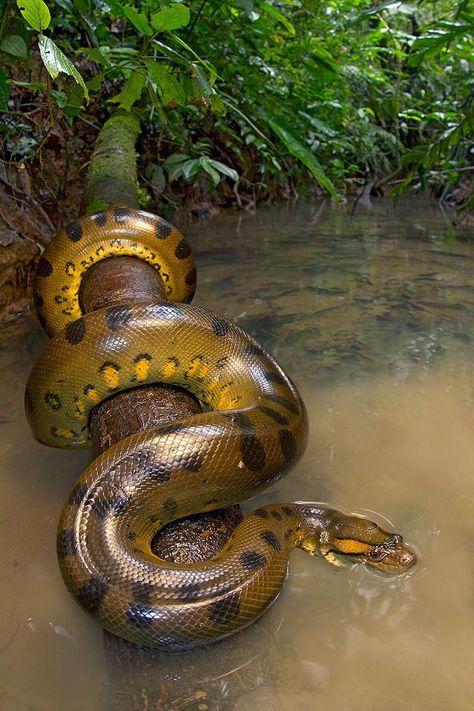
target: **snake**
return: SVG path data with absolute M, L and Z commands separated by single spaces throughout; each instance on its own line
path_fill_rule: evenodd
M 203 411 L 126 437 L 99 455 L 81 475 L 65 504 L 58 524 L 57 553 L 62 578 L 75 600 L 107 630 L 136 644 L 163 649 L 184 649 L 224 639 L 257 620 L 278 596 L 287 576 L 290 553 L 297 546 L 334 564 L 359 562 L 391 574 L 401 574 L 413 566 L 417 556 L 398 534 L 387 531 L 362 516 L 345 514 L 323 504 L 308 502 L 264 505 L 246 515 L 215 558 L 197 563 L 177 564 L 155 556 L 150 543 L 158 531 L 172 521 L 196 513 L 219 509 L 245 500 L 269 487 L 290 471 L 304 453 L 308 437 L 308 417 L 302 397 L 292 381 L 265 348 L 226 317 L 191 303 L 196 285 L 196 269 L 191 247 L 177 229 L 162 218 L 141 209 L 113 207 L 80 217 L 60 231 L 39 259 L 33 296 L 40 321 L 51 338 L 33 366 L 26 387 L 24 407 L 35 438 L 48 446 L 74 448 L 90 446 L 89 415 L 95 406 L 117 392 L 151 383 L 166 383 L 185 388 L 200 400 Z M 79 289 L 85 273 L 100 260 L 125 255 L 145 260 L 155 268 L 162 279 L 168 302 L 122 303 L 83 313 Z

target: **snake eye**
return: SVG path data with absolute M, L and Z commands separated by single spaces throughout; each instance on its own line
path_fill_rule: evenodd
M 388 550 L 387 550 L 381 546 L 375 546 L 368 552 L 368 558 L 373 561 L 382 561 L 388 554 Z

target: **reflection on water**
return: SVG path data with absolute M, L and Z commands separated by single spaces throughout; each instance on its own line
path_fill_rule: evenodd
M 227 642 L 187 654 L 137 653 L 108 641 L 68 596 L 60 578 L 55 559 L 55 528 L 63 501 L 88 459 L 87 453 L 52 451 L 33 441 L 23 417 L 22 394 L 28 370 L 42 343 L 33 319 L 5 331 L 0 357 L 3 382 L 0 410 L 2 596 L 0 704 L 3 711 L 106 709 L 216 709 L 245 711 L 257 708 L 304 711 L 325 706 L 337 710 L 471 709 L 474 696 L 472 626 L 474 523 L 472 338 L 474 334 L 474 249 L 465 236 L 456 233 L 442 213 L 428 204 L 412 201 L 393 209 L 385 203 L 360 207 L 351 220 L 348 210 L 314 206 L 261 210 L 255 215 L 226 216 L 185 229 L 197 252 L 200 280 L 197 302 L 222 311 L 267 345 L 300 386 L 310 412 L 311 440 L 304 459 L 287 478 L 248 507 L 270 500 L 320 500 L 345 509 L 389 518 L 422 554 L 418 567 L 404 579 L 386 579 L 360 568 L 338 569 L 297 550 L 292 557 L 289 580 L 284 593 L 261 622 Z

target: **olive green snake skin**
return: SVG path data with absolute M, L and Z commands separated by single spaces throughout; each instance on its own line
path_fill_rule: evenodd
M 285 475 L 303 455 L 307 440 L 307 414 L 299 392 L 271 356 L 243 331 L 221 316 L 188 303 L 194 294 L 196 274 L 191 248 L 176 229 L 160 218 L 140 210 L 114 208 L 81 218 L 59 233 L 39 261 L 34 299 L 41 323 L 52 338 L 33 367 L 26 387 L 25 406 L 34 435 L 45 444 L 58 447 L 89 446 L 89 413 L 94 406 L 116 392 L 147 383 L 168 383 L 186 388 L 202 401 L 204 412 L 127 437 L 98 456 L 81 476 L 63 509 L 58 530 L 58 556 L 62 575 L 71 594 L 104 628 L 130 641 L 153 647 L 182 648 L 222 639 L 256 620 L 278 595 L 287 574 L 289 553 L 296 545 L 335 562 L 335 556 L 364 561 L 385 571 L 399 573 L 412 566 L 416 558 L 398 534 L 386 533 L 372 522 L 315 504 L 266 505 L 245 517 L 218 556 L 206 562 L 186 565 L 167 562 L 152 554 L 150 543 L 157 531 L 171 521 L 194 513 L 217 509 L 245 500 Z M 123 255 L 135 256 L 153 265 L 161 275 L 170 303 L 121 304 L 82 315 L 79 297 L 81 280 L 87 269 L 101 259 Z

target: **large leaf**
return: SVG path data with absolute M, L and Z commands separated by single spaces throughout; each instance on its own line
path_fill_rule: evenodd
M 82 77 L 73 64 L 52 40 L 44 35 L 39 35 L 38 42 L 41 57 L 46 68 L 51 77 L 55 79 L 61 72 L 73 77 L 78 85 L 80 85 L 87 100 L 89 100 L 89 93 L 86 85 Z
M 324 171 L 322 167 L 306 144 L 305 145 L 286 121 L 280 117 L 272 115 L 267 115 L 267 120 L 271 128 L 278 136 L 291 154 L 299 160 L 309 169 L 321 186 L 327 190 L 331 196 L 337 197 L 337 193 L 332 183 Z
M 162 9 L 150 17 L 151 23 L 155 29 L 159 32 L 176 29 L 188 25 L 190 18 L 190 11 L 188 7 L 179 3 L 175 3 L 171 6 Z
M 143 71 L 136 70 L 131 72 L 129 77 L 122 89 L 116 96 L 109 99 L 108 101 L 114 103 L 118 103 L 120 107 L 129 112 L 133 104 L 140 99 L 145 82 L 145 76 Z
M 17 4 L 22 15 L 26 21 L 32 28 L 38 32 L 41 32 L 49 26 L 51 18 L 49 10 L 47 6 L 43 0 L 17 0 Z
M 13 56 L 20 58 L 26 58 L 28 53 L 26 43 L 22 36 L 16 35 L 9 35 L 3 39 L 0 45 L 0 50 L 1 50 Z
M 151 80 L 157 87 L 161 102 L 166 107 L 176 105 L 181 106 L 186 103 L 186 97 L 185 92 L 182 86 L 175 76 L 165 67 L 159 63 L 152 60 L 145 60 L 145 64 L 148 70 L 149 76 Z
M 124 14 L 130 21 L 134 26 L 134 27 L 144 34 L 148 36 L 153 36 L 153 30 L 144 14 L 138 12 L 135 8 L 130 6 L 123 7 Z

